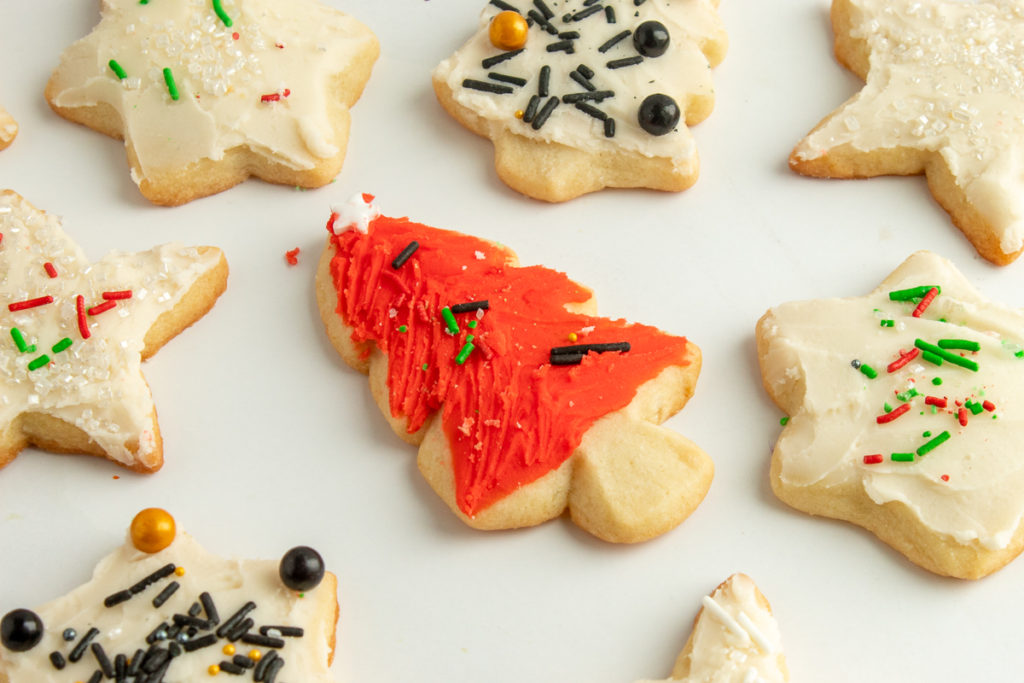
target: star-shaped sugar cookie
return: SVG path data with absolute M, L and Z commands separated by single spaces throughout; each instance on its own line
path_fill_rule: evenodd
M 809 513 L 847 520 L 866 528 L 921 566 L 939 574 L 975 579 L 1001 568 L 1024 549 L 1024 421 L 1024 312 L 987 300 L 977 293 L 951 263 L 927 251 L 914 254 L 868 296 L 787 303 L 769 310 L 757 325 L 757 337 L 764 387 L 788 417 L 771 459 L 771 482 L 776 495 L 789 505 Z
M 315 0 L 177 0 L 170 2 L 127 0 L 102 0 L 102 19 L 92 32 L 66 50 L 46 89 L 46 97 L 57 114 L 125 141 L 132 176 L 144 195 L 156 204 L 176 205 L 227 189 L 251 176 L 286 185 L 318 187 L 330 182 L 341 169 L 349 134 L 349 109 L 360 95 L 378 53 L 378 44 L 370 30 L 354 19 Z
M 695 183 L 700 169 L 696 143 L 688 127 L 706 119 L 713 107 L 715 94 L 710 70 L 724 59 L 728 39 L 717 12 L 718 0 L 603 0 L 492 0 L 483 8 L 477 32 L 458 51 L 438 65 L 433 74 L 434 89 L 441 105 L 465 127 L 492 140 L 495 150 L 495 167 L 500 178 L 513 189 L 538 199 L 559 202 L 607 187 L 641 187 L 677 192 Z
M 140 369 L 141 360 L 154 354 L 162 345 L 207 312 L 226 285 L 227 265 L 220 250 L 212 247 L 194 248 L 171 244 L 136 253 L 112 252 L 96 263 L 89 263 L 80 248 L 62 231 L 59 218 L 39 210 L 12 191 L 0 192 L 0 447 L 0 467 L 10 462 L 22 448 L 30 444 L 54 451 L 101 455 L 135 471 L 150 472 L 159 469 L 163 461 L 161 441 L 151 394 Z
M 1018 169 L 1024 135 L 1024 14 L 1018 1 L 1002 0 L 967 2 L 948 0 L 833 0 L 832 13 L 837 58 L 867 83 L 862 90 L 825 119 L 792 151 L 790 167 L 805 175 L 840 178 L 926 173 L 931 192 L 983 257 L 1002 266 L 1015 260 L 1024 248 L 1024 179 Z
M 784 683 L 790 679 L 782 648 L 780 631 L 768 601 L 749 577 L 743 574 L 734 574 L 716 588 L 710 596 L 705 597 L 686 645 L 678 657 L 671 677 L 662 681 L 640 681 L 637 683 Z
M 18 126 L 14 118 L 2 107 L 0 107 L 0 150 L 4 149 L 12 143 L 18 132 Z

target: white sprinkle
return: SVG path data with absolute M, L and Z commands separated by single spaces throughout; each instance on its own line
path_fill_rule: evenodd
M 478 251 L 474 251 L 474 255 L 477 260 L 484 260 L 486 255 L 482 252 L 477 250 Z
M 775 651 L 773 646 L 744 611 L 740 611 L 738 618 L 739 623 L 743 626 L 761 651 L 766 654 L 771 654 Z
M 733 617 L 712 598 L 706 595 L 703 599 L 703 606 L 715 617 L 730 631 L 740 638 L 744 645 L 750 643 L 750 638 L 748 634 Z

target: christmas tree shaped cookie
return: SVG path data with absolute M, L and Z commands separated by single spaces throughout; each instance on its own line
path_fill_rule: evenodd
M 493 0 L 483 9 L 478 32 L 460 49 L 434 69 L 434 89 L 443 107 L 467 128 L 493 140 L 497 173 L 513 190 L 554 203 L 607 187 L 641 187 L 678 191 L 693 185 L 700 171 L 696 146 L 688 127 L 708 117 L 715 100 L 710 69 L 722 60 L 728 42 L 716 9 L 718 0 L 602 0 Z
M 112 252 L 96 263 L 89 263 L 80 248 L 62 231 L 59 218 L 37 209 L 13 191 L 0 192 L 0 467 L 7 464 L 28 444 L 54 451 L 100 455 L 135 471 L 152 472 L 163 464 L 162 445 L 152 397 L 139 365 L 173 337 L 204 315 L 226 287 L 227 265 L 220 249 L 169 244 L 138 253 Z
M 286 185 L 318 187 L 330 182 L 340 170 L 347 145 L 351 107 L 359 97 L 378 53 L 377 41 L 368 28 L 346 15 L 315 0 L 179 0 L 173 1 L 103 0 L 101 21 L 88 36 L 69 47 L 47 85 L 46 96 L 52 108 L 63 117 L 124 141 L 133 179 L 151 202 L 173 206 L 229 188 L 251 176 Z
M 559 272 L 538 266 L 518 267 L 512 250 L 473 237 L 379 215 L 364 194 L 332 214 L 327 245 L 317 275 L 318 303 L 330 340 L 349 365 L 369 373 L 372 394 L 398 435 L 419 446 L 419 469 L 438 494 L 463 521 L 476 528 L 495 529 L 535 525 L 569 511 L 576 524 L 607 541 L 632 542 L 649 539 L 680 524 L 703 499 L 712 478 L 712 462 L 695 444 L 657 425 L 682 408 L 692 394 L 700 367 L 700 350 L 685 338 L 671 336 L 652 327 L 596 317 L 592 292 Z

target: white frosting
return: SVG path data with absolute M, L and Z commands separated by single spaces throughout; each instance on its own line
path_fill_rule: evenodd
M 790 486 L 859 484 L 878 505 L 894 501 L 907 505 L 926 528 L 965 543 L 977 540 L 988 549 L 1004 549 L 1024 516 L 1024 460 L 1022 456 L 1024 357 L 1018 357 L 1024 337 L 1024 313 L 983 299 L 949 262 L 925 251 L 913 255 L 868 296 L 789 303 L 773 308 L 761 324 L 767 347 L 763 363 L 765 383 L 775 388 L 791 417 L 776 446 L 783 481 Z M 978 363 L 977 373 L 945 362 L 940 367 L 918 358 L 896 372 L 887 373 L 887 366 L 913 347 L 917 338 L 933 343 L 941 339 L 965 339 L 981 344 L 978 353 L 960 352 Z M 911 317 L 915 304 L 889 301 L 888 292 L 923 285 L 940 285 L 942 290 L 920 318 Z M 894 410 L 903 402 L 895 395 L 912 388 L 921 394 L 910 399 L 910 411 L 886 424 L 876 423 L 887 402 Z M 950 439 L 911 462 L 892 462 L 891 453 L 910 453 L 947 430 Z M 995 409 L 969 415 L 966 428 L 957 419 L 957 401 L 990 401 Z M 948 399 L 948 408 L 934 411 L 924 403 L 926 395 Z M 851 366 L 853 359 L 869 364 L 879 375 L 873 380 Z M 882 463 L 864 464 L 864 455 L 882 454 Z M 881 320 L 893 320 L 894 327 L 881 327 Z
M 370 222 L 381 215 L 379 208 L 372 201 L 367 201 L 366 197 L 371 196 L 361 193 L 353 195 L 345 204 L 331 205 L 331 211 L 335 218 L 332 227 L 334 234 L 340 234 L 348 230 L 355 230 L 366 235 Z
M 66 661 L 75 644 L 93 627 L 100 631 L 92 642 L 100 644 L 112 662 L 118 653 L 130 658 L 138 648 L 148 648 L 145 638 L 163 622 L 171 622 L 174 614 L 185 614 L 204 591 L 210 593 L 222 624 L 250 600 L 257 605 L 248 615 L 255 623 L 249 631 L 255 633 L 264 625 L 304 627 L 304 637 L 284 637 L 285 646 L 277 651 L 286 661 L 276 680 L 329 683 L 328 663 L 333 633 L 336 598 L 325 582 L 302 597 L 285 587 L 278 576 L 278 561 L 222 559 L 204 550 L 188 535 L 180 532 L 170 547 L 153 555 L 137 551 L 130 541 L 98 564 L 90 581 L 65 596 L 33 610 L 41 617 L 45 631 L 41 642 L 28 652 L 19 653 L 0 648 L 0 680 L 16 683 L 65 683 L 88 680 L 99 667 L 91 650 L 76 663 L 68 662 L 64 670 L 56 670 L 49 661 L 50 652 L 61 652 Z M 216 644 L 174 657 L 163 681 L 189 683 L 214 679 L 208 674 L 208 666 L 232 659 L 221 650 L 228 640 L 221 638 Z M 105 598 L 127 588 L 169 563 L 185 569 L 184 575 L 162 579 L 124 603 L 105 608 Z M 161 608 L 153 608 L 152 599 L 172 581 L 177 581 L 180 586 Z M 269 648 L 235 642 L 237 654 L 246 655 L 255 648 L 265 655 Z M 76 629 L 76 640 L 66 642 L 61 635 L 66 628 Z M 251 680 L 252 669 L 237 680 Z M 234 677 L 224 671 L 216 680 Z M 206 635 L 209 631 L 200 631 L 195 637 Z
M 748 576 L 737 574 L 731 577 L 711 595 L 703 599 L 703 609 L 699 615 L 691 635 L 689 651 L 676 663 L 676 670 L 688 672 L 685 678 L 672 678 L 662 682 L 642 681 L 637 683 L 668 683 L 678 681 L 689 683 L 782 683 L 789 680 L 782 653 L 780 630 L 768 605 L 760 600 L 756 585 Z
M 572 55 L 564 51 L 548 52 L 546 46 L 561 40 L 535 23 L 530 29 L 526 46 L 521 54 L 485 70 L 480 61 L 503 52 L 491 44 L 488 33 L 489 21 L 502 10 L 488 3 L 481 14 L 479 31 L 456 53 L 439 64 L 433 74 L 447 83 L 457 102 L 497 126 L 534 140 L 559 143 L 586 151 L 625 150 L 649 157 L 670 158 L 679 170 L 697 169 L 696 144 L 682 119 L 674 132 L 657 137 L 639 127 L 637 113 L 643 99 L 658 92 L 673 97 L 683 111 L 688 97 L 714 95 L 710 66 L 700 47 L 702 43 L 725 40 L 723 26 L 710 0 L 649 0 L 638 7 L 630 0 L 606 0 L 601 6 L 614 8 L 617 23 L 608 23 L 603 10 L 578 21 L 563 22 L 563 15 L 586 9 L 581 0 L 548 0 L 554 26 L 561 32 L 579 31 Z M 605 137 L 603 123 L 570 104 L 561 103 L 538 131 L 515 116 L 516 111 L 525 110 L 532 95 L 537 93 L 540 67 L 550 65 L 550 97 L 586 91 L 569 76 L 582 63 L 596 71 L 592 81 L 598 90 L 614 90 L 615 96 L 593 104 L 616 121 L 615 137 Z M 604 67 L 608 61 L 638 56 L 630 35 L 603 54 L 597 49 L 610 38 L 647 20 L 659 20 L 670 31 L 670 46 L 662 56 L 646 58 L 641 64 L 614 69 Z M 526 79 L 525 86 L 514 86 L 511 94 L 498 95 L 462 87 L 466 78 L 488 82 L 488 71 Z M 510 2 L 525 14 L 535 6 L 524 0 Z
M 174 307 L 197 279 L 219 264 L 219 249 L 203 252 L 172 243 L 139 253 L 113 252 L 91 265 L 78 246 L 62 231 L 59 217 L 41 212 L 15 193 L 0 193 L 0 359 L 0 433 L 6 430 L 22 413 L 41 413 L 60 418 L 80 428 L 114 460 L 130 466 L 138 463 L 149 469 L 159 465 L 154 432 L 155 414 L 152 398 L 139 367 L 146 333 L 160 315 Z M 78 326 L 75 297 L 82 294 L 87 308 L 103 303 L 102 292 L 132 290 L 132 298 L 118 301 L 115 308 L 88 318 L 90 339 L 83 339 Z M 16 312 L 8 311 L 9 304 L 51 295 L 53 303 Z M 14 327 L 36 351 L 20 352 L 12 336 Z M 28 364 L 46 353 L 52 363 L 29 371 Z M 68 349 L 54 353 L 51 347 L 66 337 L 73 341 Z M 52 262 L 58 277 L 50 278 L 43 265 Z
M 1024 133 L 1024 8 L 1018 0 L 995 0 L 984 2 L 897 0 L 849 0 L 852 6 L 852 37 L 867 42 L 872 57 L 865 87 L 796 147 L 795 156 L 804 160 L 819 158 L 842 144 L 861 151 L 883 150 L 900 147 L 940 153 L 967 199 L 992 227 L 1004 254 L 1024 248 L 1024 160 L 1019 147 Z
M 223 7 L 233 22 L 229 28 L 216 15 L 210 0 L 153 1 L 143 5 L 136 0 L 103 0 L 102 19 L 92 33 L 67 49 L 51 83 L 55 104 L 62 107 L 92 106 L 102 103 L 112 106 L 122 119 L 126 146 L 134 150 L 139 163 L 133 178 L 138 183 L 150 175 L 177 169 L 203 159 L 219 160 L 232 148 L 244 146 L 274 162 L 298 170 L 310 169 L 322 159 L 338 155 L 331 109 L 351 103 L 330 103 L 335 75 L 376 41 L 367 28 L 355 20 L 314 0 L 223 0 Z M 163 68 L 171 68 L 181 99 L 173 102 L 163 76 Z M 124 81 L 119 80 L 107 63 L 114 58 L 128 75 Z M 262 102 L 262 95 L 279 94 L 279 101 Z

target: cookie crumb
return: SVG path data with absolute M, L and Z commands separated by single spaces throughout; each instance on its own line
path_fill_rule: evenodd
M 294 266 L 298 264 L 298 256 L 300 252 L 300 247 L 295 248 L 290 250 L 285 253 L 285 258 L 287 262 L 290 266 Z

